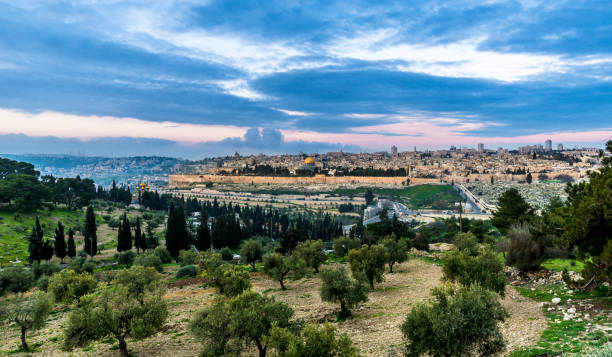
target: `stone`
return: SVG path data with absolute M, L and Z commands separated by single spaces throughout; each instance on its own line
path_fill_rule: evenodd
M 557 297 L 554 298 L 550 301 L 554 304 L 559 304 L 561 301 L 561 299 Z

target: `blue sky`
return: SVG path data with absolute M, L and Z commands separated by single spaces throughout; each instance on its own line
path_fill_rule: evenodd
M 612 1 L 349 1 L 113 1 L 0 1 L 0 153 L 82 153 L 92 155 L 133 155 L 152 154 L 193 158 L 234 153 L 259 153 L 387 150 L 395 143 L 401 150 L 446 148 L 451 145 L 505 147 L 543 142 L 547 137 L 567 145 L 600 145 L 612 136 Z

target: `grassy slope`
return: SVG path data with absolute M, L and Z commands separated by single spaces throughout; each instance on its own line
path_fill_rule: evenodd
M 66 233 L 68 229 L 84 222 L 84 213 L 81 211 L 70 211 L 58 208 L 51 212 L 47 211 L 39 211 L 35 213 L 21 213 L 15 218 L 13 213 L 5 212 L 0 212 L 0 264 L 5 264 L 14 259 L 18 258 L 23 261 L 27 260 L 27 255 L 28 243 L 27 239 L 35 222 L 37 214 L 46 238 L 52 238 L 58 221 L 64 223 Z
M 403 202 L 413 208 L 425 208 L 430 207 L 431 203 L 438 200 L 443 200 L 451 202 L 456 202 L 462 199 L 453 187 L 449 185 L 424 184 L 422 185 L 409 186 L 401 189 L 385 188 L 376 188 L 372 189 L 374 194 L 384 198 L 392 198 Z M 333 191 L 323 192 L 315 192 L 322 193 L 352 196 L 362 195 L 370 188 L 362 187 L 349 189 L 338 189 Z M 316 194 L 313 192 L 305 192 L 293 190 L 257 190 L 253 193 L 286 194 Z

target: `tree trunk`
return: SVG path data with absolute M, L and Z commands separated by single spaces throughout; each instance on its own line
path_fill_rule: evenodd
M 389 263 L 389 273 L 393 273 L 393 263 Z
M 282 290 L 286 290 L 286 288 L 284 284 L 284 279 L 281 277 L 279 280 L 281 287 Z
M 255 262 L 253 262 L 251 263 L 252 267 L 252 271 L 254 272 L 256 268 L 255 267 Z
M 258 340 L 256 340 L 256 345 L 259 351 L 259 357 L 265 357 L 266 355 L 267 350 L 267 346 L 262 346 L 260 341 Z
M 319 272 L 319 266 L 315 266 L 314 269 L 315 274 L 318 274 Z
M 118 337 L 119 343 L 119 348 L 122 357 L 128 357 L 127 345 L 124 337 L 123 336 L 119 336 L 121 337 Z
M 26 328 L 23 326 L 21 326 L 21 343 L 24 350 L 24 351 L 29 352 L 29 346 L 27 345 L 26 338 Z
M 374 283 L 373 279 L 368 282 L 370 282 L 370 286 L 371 290 L 374 290 Z

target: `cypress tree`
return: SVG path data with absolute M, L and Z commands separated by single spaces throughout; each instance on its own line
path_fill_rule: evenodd
M 139 243 L 140 243 L 139 246 L 140 248 L 143 252 L 144 253 L 148 247 L 147 244 L 147 237 L 145 233 L 146 232 L 142 232 L 141 237 Z
M 174 202 L 171 202 L 170 204 L 167 221 L 165 237 L 165 241 L 166 247 L 173 257 L 178 256 L 178 251 L 179 251 L 177 243 L 176 234 L 176 217 Z
M 58 225 L 55 231 L 55 241 L 54 245 L 55 255 L 59 258 L 60 258 L 62 265 L 63 263 L 63 259 L 66 257 L 67 253 L 65 237 L 64 232 L 64 228 L 61 222 L 58 222 Z
M 85 252 L 93 258 L 97 253 L 97 228 L 96 224 L 94 211 L 92 206 L 88 206 L 86 213 L 85 228 L 83 233 L 84 237 L 84 248 Z
M 124 213 L 122 222 L 118 230 L 118 239 L 117 250 L 120 252 L 127 251 L 132 249 L 132 237 L 130 224 L 126 214 Z
M 178 250 L 183 250 L 188 249 L 190 245 L 190 237 L 188 233 L 187 227 L 184 210 L 183 206 L 180 206 L 175 210 L 176 214 L 176 227 L 177 229 L 176 233 Z M 174 257 L 175 259 L 178 258 L 178 251 Z
M 136 222 L 134 234 L 134 244 L 136 248 L 138 253 L 140 252 L 141 244 L 142 233 L 141 228 L 140 217 L 136 217 Z
M 43 236 L 43 232 L 39 222 L 39 218 L 36 217 L 35 225 L 33 226 L 31 234 L 29 240 L 29 245 L 28 249 L 29 253 L 29 262 L 31 263 L 35 261 L 39 263 L 42 259 L 43 255 L 43 242 L 42 240 Z
M 211 239 L 210 232 L 208 226 L 208 216 L 205 209 L 202 208 L 200 218 L 200 225 L 198 226 L 195 243 L 196 248 L 200 251 L 207 250 L 211 248 Z
M 71 227 L 68 231 L 67 251 L 67 255 L 71 258 L 75 257 L 76 255 L 76 248 L 74 240 L 74 232 L 72 228 Z

